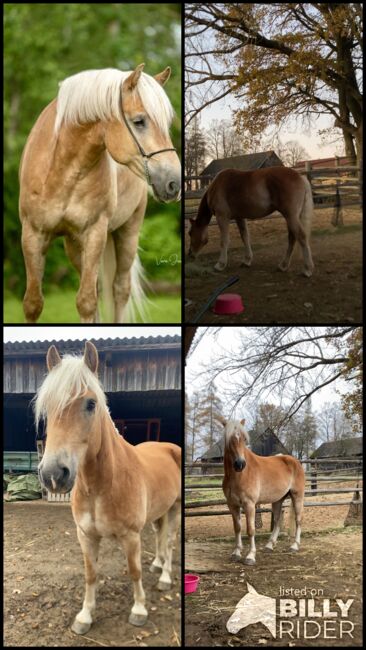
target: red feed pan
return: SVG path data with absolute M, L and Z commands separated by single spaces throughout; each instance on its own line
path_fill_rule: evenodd
M 243 313 L 244 309 L 241 296 L 238 294 L 232 294 L 228 293 L 226 294 L 220 294 L 216 300 L 213 311 L 217 314 L 234 314 Z
M 191 574 L 187 574 L 184 576 L 185 584 L 185 594 L 195 592 L 197 588 L 199 580 L 199 576 Z

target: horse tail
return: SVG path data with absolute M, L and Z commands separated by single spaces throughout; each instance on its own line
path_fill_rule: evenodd
M 310 183 L 306 177 L 302 176 L 303 181 L 305 189 L 305 194 L 303 203 L 300 215 L 300 220 L 303 226 L 306 235 L 306 239 L 309 240 L 311 232 L 312 221 L 313 211 L 313 200 L 312 191 Z
M 144 322 L 148 320 L 147 299 L 143 286 L 147 283 L 143 269 L 138 254 L 136 254 L 131 270 L 131 288 L 130 297 L 125 308 L 124 317 L 124 322 L 135 322 L 139 319 Z M 115 244 L 111 233 L 108 233 L 107 240 L 103 255 L 101 275 L 103 300 L 104 309 L 106 322 L 114 322 L 114 308 L 113 283 L 117 268 Z
M 289 528 L 289 532 L 291 536 L 294 536 L 296 532 L 296 524 L 295 511 L 292 498 L 291 497 L 291 501 L 289 515 L 289 520 L 288 524 Z

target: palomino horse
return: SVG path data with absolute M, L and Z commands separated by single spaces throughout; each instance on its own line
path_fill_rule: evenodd
M 305 479 L 304 471 L 300 462 L 291 456 L 287 455 L 279 455 L 271 457 L 258 456 L 248 449 L 249 437 L 244 428 L 245 420 L 238 421 L 228 420 L 220 416 L 220 420 L 225 428 L 224 470 L 223 489 L 233 521 L 236 542 L 236 546 L 232 555 L 238 559 L 241 555 L 242 542 L 241 537 L 241 507 L 245 513 L 247 522 L 247 531 L 250 541 L 250 551 L 246 557 L 244 562 L 251 565 L 255 564 L 256 549 L 255 544 L 255 512 L 256 504 L 265 503 L 272 503 L 274 526 L 271 536 L 265 548 L 271 552 L 280 532 L 280 518 L 283 501 L 287 496 L 291 497 L 296 519 L 296 533 L 295 540 L 291 547 L 291 551 L 298 551 L 300 546 L 301 524 L 303 506 Z
M 142 72 L 144 63 L 131 72 L 124 72 L 114 69 L 90 70 L 71 76 L 62 82 L 58 95 L 43 111 L 33 127 L 24 149 L 20 166 L 20 217 L 22 224 L 22 246 L 28 282 L 22 306 L 27 322 L 36 322 L 43 309 L 42 281 L 47 249 L 55 237 L 64 236 L 66 252 L 80 275 L 80 285 L 76 302 L 82 323 L 98 321 L 97 304 L 97 285 L 98 273 L 101 265 L 106 300 L 114 306 L 114 322 L 123 322 L 126 306 L 131 306 L 130 296 L 139 310 L 144 295 L 140 280 L 141 271 L 137 251 L 139 233 L 145 213 L 149 184 L 156 199 L 166 202 L 180 199 L 181 175 L 180 162 L 169 135 L 169 128 L 173 115 L 171 103 L 162 87 L 171 75 L 169 67 L 153 78 Z
M 304 276 L 311 277 L 314 267 L 309 243 L 313 206 L 311 187 L 307 179 L 292 169 L 283 167 L 274 167 L 245 172 L 233 169 L 227 169 L 219 172 L 202 197 L 196 220 L 191 219 L 189 256 L 196 257 L 208 240 L 208 228 L 212 215 L 216 216 L 221 236 L 221 247 L 219 259 L 215 266 L 215 270 L 222 271 L 226 266 L 229 241 L 229 228 L 231 219 L 235 219 L 245 249 L 243 265 L 250 267 L 253 257 L 246 220 L 263 218 L 277 210 L 285 217 L 288 230 L 288 249 L 278 268 L 282 271 L 288 270 L 295 243 L 298 241 L 302 249 L 304 261 Z
M 161 573 L 158 588 L 162 590 L 171 588 L 172 550 L 180 517 L 181 451 L 177 445 L 157 442 L 146 442 L 133 446 L 120 436 L 111 419 L 106 403 L 106 398 L 97 377 L 98 355 L 96 347 L 87 341 L 83 357 L 66 356 L 61 359 L 55 346 L 50 347 L 47 354 L 47 364 L 49 372 L 36 397 L 35 410 L 37 427 L 41 417 L 47 419 L 47 439 L 45 453 L 39 467 L 39 475 L 44 486 L 52 492 L 66 493 L 72 489 L 72 512 L 77 528 L 77 535 L 84 556 L 86 587 L 84 603 L 72 626 L 72 630 L 78 634 L 86 634 L 92 623 L 92 613 L 95 608 L 96 576 L 99 543 L 102 537 L 112 537 L 120 542 L 126 554 L 134 591 L 134 602 L 128 622 L 139 626 L 144 624 L 148 616 L 141 576 L 141 532 L 146 523 L 151 522 L 156 534 L 156 556 L 150 569 Z

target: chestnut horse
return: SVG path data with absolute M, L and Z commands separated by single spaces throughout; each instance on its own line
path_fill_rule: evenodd
M 228 420 L 220 416 L 220 420 L 225 428 L 224 472 L 223 489 L 233 521 L 236 542 L 236 546 L 232 555 L 237 558 L 241 556 L 242 543 L 241 538 L 241 507 L 245 513 L 247 522 L 247 531 L 250 542 L 250 550 L 243 563 L 250 565 L 255 564 L 256 549 L 255 544 L 255 513 L 256 505 L 262 503 L 272 503 L 274 525 L 272 533 L 266 546 L 266 550 L 272 551 L 278 537 L 280 529 L 280 518 L 283 500 L 289 495 L 291 498 L 296 520 L 296 531 L 295 540 L 291 547 L 291 551 L 298 551 L 300 546 L 301 525 L 305 484 L 305 476 L 301 463 L 290 455 L 280 455 L 269 457 L 258 456 L 248 449 L 249 437 L 244 428 L 245 420 L 238 421 Z
M 129 618 L 131 624 L 139 626 L 145 623 L 148 615 L 141 577 L 141 531 L 148 522 L 152 523 L 156 536 L 156 556 L 149 570 L 161 573 L 157 588 L 164 590 L 171 588 L 172 550 L 180 517 L 181 463 L 181 449 L 173 443 L 147 442 L 133 446 L 123 439 L 114 426 L 107 407 L 105 395 L 97 377 L 98 355 L 96 347 L 87 341 L 83 357 L 65 356 L 61 359 L 55 346 L 50 347 L 47 354 L 48 375 L 35 397 L 35 412 L 37 427 L 41 417 L 47 420 L 47 437 L 45 453 L 39 466 L 39 474 L 42 484 L 51 492 L 67 493 L 73 488 L 71 506 L 77 529 L 77 535 L 84 557 L 86 586 L 83 607 L 74 620 L 72 630 L 78 634 L 85 634 L 91 626 L 96 594 L 98 549 L 102 537 L 113 537 L 121 544 L 127 557 L 129 572 L 133 582 L 134 602 Z
M 191 219 L 189 256 L 195 258 L 208 240 L 208 228 L 212 215 L 216 216 L 221 236 L 221 247 L 219 259 L 215 266 L 216 270 L 221 271 L 226 268 L 229 239 L 230 219 L 235 219 L 244 247 L 244 256 L 243 265 L 250 267 L 253 257 L 246 220 L 262 219 L 277 210 L 285 217 L 288 230 L 288 249 L 278 268 L 282 271 L 288 270 L 295 243 L 298 241 L 302 249 L 304 261 L 303 274 L 307 277 L 311 276 L 314 268 L 309 241 L 310 237 L 313 204 L 311 186 L 307 179 L 292 169 L 283 167 L 274 167 L 250 171 L 241 171 L 234 169 L 227 169 L 219 172 L 210 185 L 201 200 L 196 220 Z
M 144 63 L 130 73 L 114 69 L 90 70 L 71 76 L 62 82 L 58 95 L 42 112 L 31 131 L 24 149 L 20 166 L 20 194 L 19 209 L 22 226 L 22 247 L 26 268 L 27 286 L 22 305 L 28 323 L 36 322 L 43 309 L 42 281 L 47 250 L 54 237 L 63 236 L 66 252 L 81 278 L 76 302 L 81 321 L 86 323 L 99 321 L 97 283 L 100 267 L 104 296 L 112 311 L 107 320 L 119 323 L 143 311 L 144 295 L 140 279 L 141 267 L 137 253 L 139 233 L 145 215 L 148 185 L 157 200 L 165 202 L 180 199 L 181 175 L 180 163 L 168 133 L 174 110 L 163 88 L 170 75 L 170 67 L 154 77 L 142 72 Z

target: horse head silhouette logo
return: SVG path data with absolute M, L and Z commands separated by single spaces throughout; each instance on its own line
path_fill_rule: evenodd
M 234 612 L 229 619 L 226 625 L 228 631 L 234 634 L 246 626 L 259 622 L 263 623 L 268 629 L 274 638 L 276 637 L 276 599 L 259 594 L 248 582 L 247 584 L 248 592 L 237 604 Z

